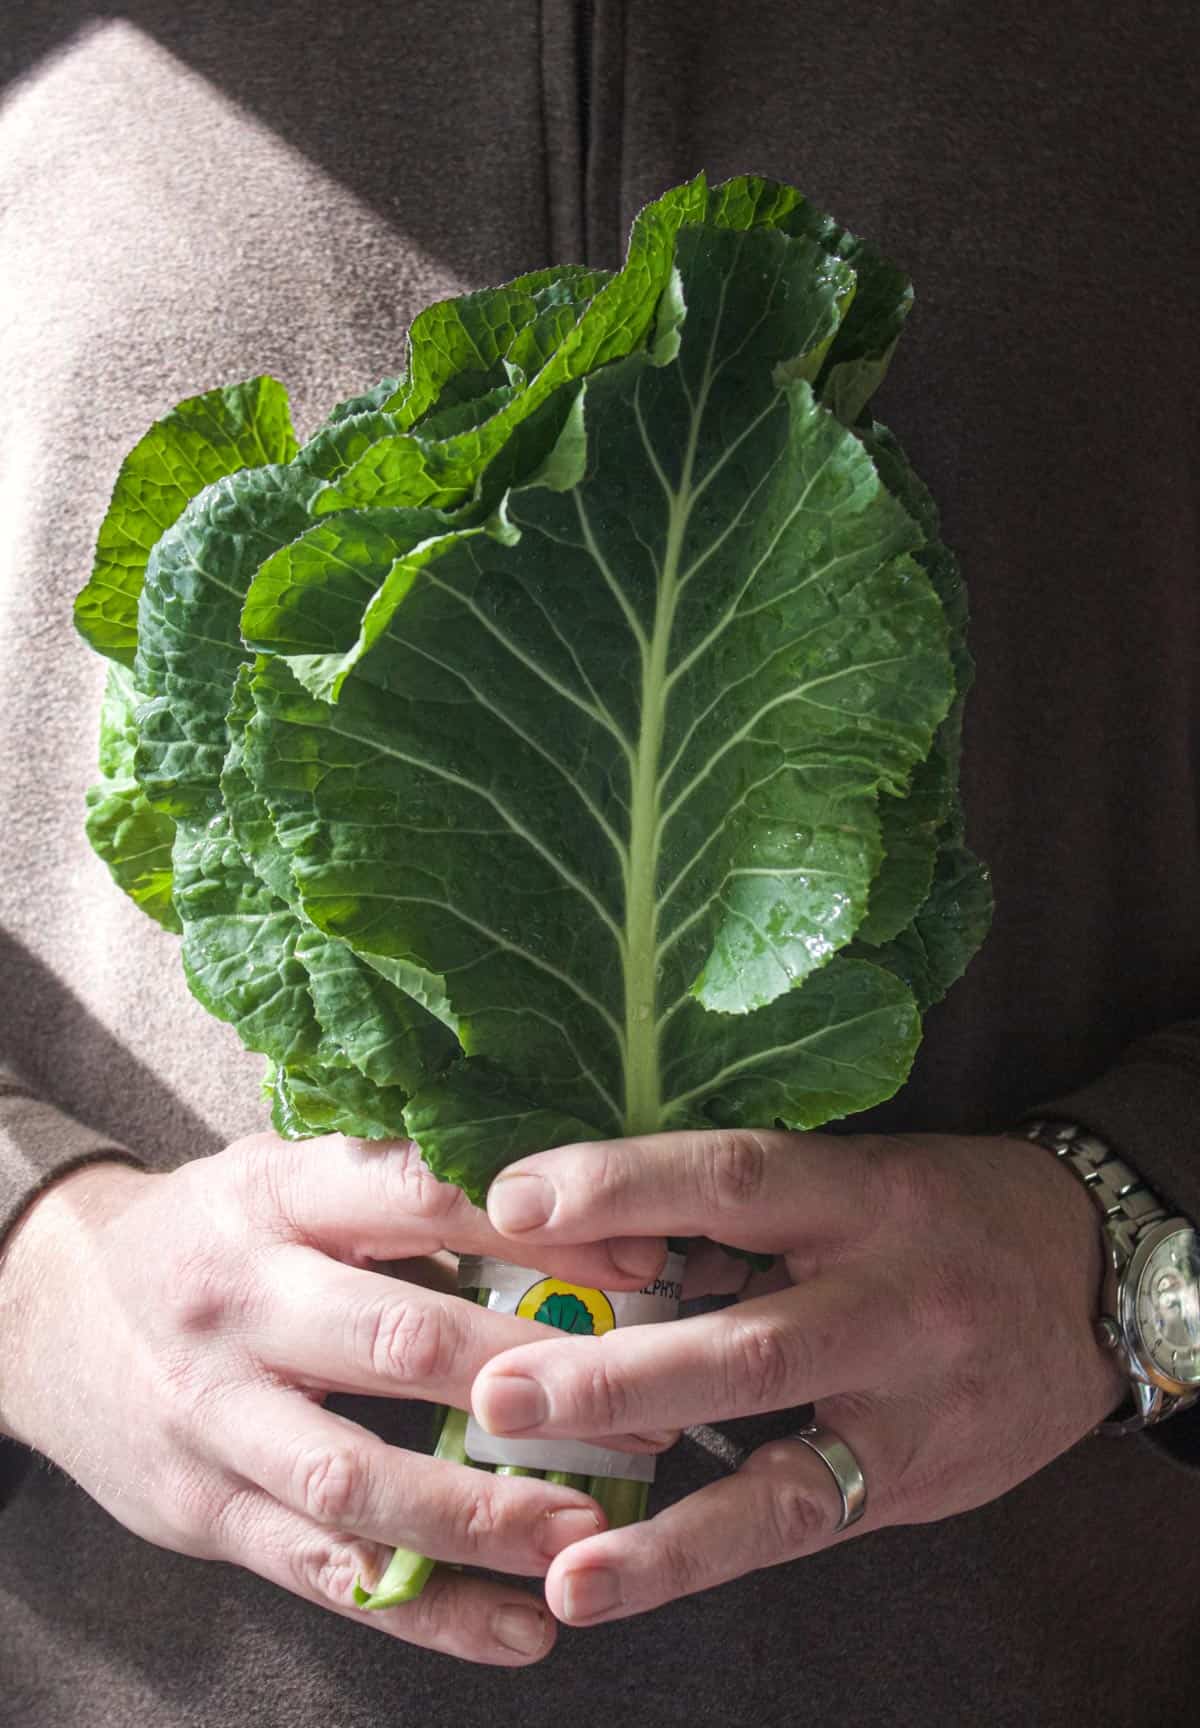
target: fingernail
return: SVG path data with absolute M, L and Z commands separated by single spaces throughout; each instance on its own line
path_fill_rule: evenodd
M 533 1655 L 546 1643 L 546 1625 L 541 1613 L 533 1606 L 512 1604 L 499 1610 L 492 1620 L 492 1630 L 496 1641 L 506 1648 L 522 1655 Z
M 608 1244 L 609 1255 L 617 1269 L 627 1276 L 649 1279 L 661 1270 L 665 1260 L 665 1244 L 662 1239 L 633 1237 L 612 1239 Z
M 536 1540 L 539 1551 L 548 1558 L 553 1558 L 574 1543 L 598 1533 L 603 1523 L 597 1514 L 586 1508 L 565 1508 L 545 1514 L 540 1521 Z
M 492 1185 L 487 1196 L 487 1208 L 491 1222 L 501 1233 L 520 1233 L 545 1223 L 553 1212 L 556 1196 L 552 1183 L 540 1175 L 500 1176 Z
M 581 1568 L 566 1574 L 563 1585 L 563 1608 L 566 1619 L 570 1621 L 586 1620 L 609 1611 L 621 1603 L 620 1581 L 616 1572 L 606 1568 Z
M 519 1374 L 492 1375 L 484 1380 L 473 1397 L 474 1413 L 485 1429 L 492 1434 L 512 1434 L 534 1427 L 544 1422 L 548 1414 L 548 1403 L 541 1385 L 529 1377 Z

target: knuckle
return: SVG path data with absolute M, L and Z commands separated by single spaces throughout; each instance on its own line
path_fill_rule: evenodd
M 418 1300 L 388 1298 L 373 1303 L 363 1316 L 361 1354 L 371 1373 L 384 1380 L 411 1386 L 433 1384 L 445 1379 L 454 1353 L 444 1312 L 438 1306 Z
M 660 1566 L 667 1589 L 668 1598 L 690 1595 L 706 1587 L 708 1581 L 700 1556 L 682 1540 L 671 1538 L 661 1542 L 659 1553 Z
M 631 1401 L 626 1389 L 605 1357 L 602 1347 L 590 1352 L 591 1359 L 582 1371 L 576 1402 L 578 1418 L 590 1425 L 595 1425 L 601 1433 L 613 1433 L 625 1428 L 632 1418 Z
M 586 1171 L 586 1186 L 589 1196 L 601 1196 L 603 1201 L 610 1204 L 617 1203 L 630 1186 L 631 1167 L 626 1144 L 619 1142 L 600 1142 L 591 1150 Z M 560 1208 L 563 1202 L 560 1187 Z
M 775 1482 L 766 1498 L 766 1511 L 775 1552 L 781 1556 L 792 1557 L 809 1551 L 823 1543 L 831 1532 L 833 1525 L 829 1513 L 814 1496 L 795 1483 L 784 1480 Z
M 448 1636 L 474 1628 L 471 1623 L 480 1618 L 478 1605 L 469 1598 L 465 1600 L 453 1583 L 453 1574 L 445 1574 L 438 1567 L 420 1594 L 405 1605 L 405 1618 L 402 1636 L 405 1640 L 420 1646 L 436 1648 L 444 1644 Z
M 473 1485 L 462 1504 L 459 1519 L 459 1535 L 464 1555 L 468 1558 L 485 1557 L 497 1540 L 505 1521 L 494 1491 L 484 1484 L 477 1487 Z
M 363 1558 L 345 1544 L 330 1542 L 318 1542 L 302 1550 L 292 1558 L 293 1574 L 302 1593 L 341 1604 L 351 1600 L 355 1581 L 363 1569 Z
M 237 1275 L 234 1263 L 216 1246 L 198 1243 L 185 1250 L 175 1262 L 170 1287 L 163 1293 L 166 1311 L 174 1331 L 189 1334 L 210 1334 L 220 1329 L 234 1311 L 241 1308 L 244 1297 L 244 1287 Z
M 286 1199 L 289 1185 L 288 1178 L 294 1163 L 293 1149 L 267 1136 L 250 1136 L 227 1147 L 221 1157 L 225 1162 L 233 1197 L 240 1211 L 259 1220 L 283 1224 L 288 1220 L 289 1211 Z
M 717 1130 L 706 1133 L 699 1142 L 698 1174 L 705 1197 L 716 1215 L 738 1214 L 754 1203 L 763 1191 L 766 1162 L 764 1147 L 760 1138 L 750 1131 Z
M 214 1557 L 238 1552 L 242 1546 L 247 1522 L 247 1494 L 197 1460 L 183 1465 L 173 1479 L 168 1498 L 168 1523 L 186 1545 L 187 1551 L 199 1557 Z
M 803 1354 L 803 1345 L 791 1331 L 772 1319 L 756 1319 L 752 1321 L 735 1320 L 731 1326 L 726 1372 L 728 1379 L 727 1396 L 733 1408 L 747 1413 L 782 1408 L 792 1401 L 788 1392 L 799 1365 L 796 1358 Z
M 384 1215 L 414 1218 L 441 1224 L 459 1209 L 466 1196 L 452 1182 L 439 1180 L 426 1165 L 415 1142 L 403 1141 L 380 1146 L 364 1142 L 359 1156 L 371 1159 L 381 1187 Z
M 354 1528 L 361 1520 L 370 1495 L 370 1470 L 366 1457 L 358 1446 L 349 1443 L 338 1446 L 322 1447 L 301 1454 L 294 1468 L 295 1502 L 300 1510 L 320 1525 L 339 1528 Z

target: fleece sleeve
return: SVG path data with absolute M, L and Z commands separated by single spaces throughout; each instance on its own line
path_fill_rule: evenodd
M 0 1276 L 3 1271 L 4 1243 L 14 1225 L 41 1190 L 73 1169 L 97 1160 L 114 1159 L 136 1165 L 139 1161 L 108 1137 L 84 1125 L 37 1097 L 11 1072 L 0 1067 Z M 0 1509 L 11 1496 L 30 1459 L 27 1450 L 0 1436 Z
M 7 1235 L 19 1217 L 42 1189 L 70 1170 L 98 1159 L 115 1159 L 136 1165 L 141 1162 L 104 1134 L 90 1128 L 34 1096 L 13 1073 L 0 1066 L 0 1255 Z
M 1172 1209 L 1200 1225 L 1200 1019 L 1171 1025 L 1130 1045 L 1113 1069 L 1066 1095 L 1040 1103 L 1029 1115 L 1078 1122 L 1109 1143 Z M 1200 1409 L 1198 1405 L 1146 1431 L 1145 1438 L 1179 1462 L 1200 1469 Z

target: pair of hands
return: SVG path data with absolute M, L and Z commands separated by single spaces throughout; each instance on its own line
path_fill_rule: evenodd
M 131 1531 L 180 1553 L 235 1562 L 316 1603 L 406 1640 L 472 1660 L 519 1667 L 548 1653 L 556 1623 L 525 1590 L 440 1567 L 416 1602 L 368 1615 L 351 1605 L 355 1577 L 374 1582 L 396 1544 L 509 1575 L 542 1577 L 552 1615 L 574 1625 L 623 1616 L 890 1524 L 935 1520 L 991 1500 L 1074 1444 L 1120 1401 L 1122 1375 L 1092 1335 L 1102 1268 L 1100 1232 L 1086 1194 L 1046 1151 L 1020 1140 L 735 1132 L 670 1134 L 547 1152 L 511 1168 L 492 1186 L 487 1217 L 427 1172 L 411 1145 L 251 1138 L 166 1176 L 95 1164 L 60 1180 L 28 1211 L 0 1265 L 0 1429 L 49 1455 Z M 534 1479 L 506 1478 L 402 1451 L 322 1406 L 330 1391 L 469 1405 L 493 1432 L 580 1436 L 628 1450 L 661 1450 L 682 1426 L 806 1404 L 853 1448 L 869 1484 L 865 1518 L 834 1538 L 840 1504 L 832 1477 L 810 1450 L 783 1440 L 759 1449 L 738 1472 L 637 1525 L 610 1532 L 588 1496 Z M 780 1257 L 760 1276 L 708 1244 L 690 1254 L 686 1295 L 725 1292 L 741 1299 L 715 1314 L 574 1340 L 453 1296 L 453 1253 L 486 1253 L 608 1289 L 638 1288 L 661 1267 L 667 1236 L 701 1236 Z

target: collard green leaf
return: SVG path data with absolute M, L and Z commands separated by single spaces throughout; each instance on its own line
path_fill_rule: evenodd
M 127 668 L 110 661 L 102 700 L 99 757 L 102 779 L 88 790 L 85 830 L 89 841 L 118 884 L 141 909 L 170 931 L 179 931 L 180 924 L 172 903 L 172 854 L 175 826 L 171 818 L 151 809 L 132 772 L 137 736 L 135 712 L 140 699 Z
M 550 1147 L 597 1138 L 597 1130 L 578 1118 L 542 1104 L 524 1094 L 500 1068 L 483 1058 L 460 1062 L 427 1085 L 408 1101 L 405 1113 L 406 1131 L 419 1146 L 426 1162 L 442 1179 L 454 1182 L 480 1207 L 485 1205 L 487 1188 L 501 1169 L 526 1154 Z
M 411 362 L 408 375 L 385 406 L 404 425 L 415 425 L 434 406 L 446 407 L 468 400 L 462 379 L 483 380 L 485 390 L 504 380 L 499 366 L 516 348 L 526 372 L 534 355 L 547 358 L 577 320 L 581 311 L 605 283 L 609 273 L 564 265 L 529 273 L 495 289 L 487 289 L 436 303 L 417 315 L 410 333 Z
M 914 556 L 921 530 L 885 488 L 861 441 L 816 400 L 810 385 L 846 310 L 848 276 L 815 243 L 774 232 L 689 228 L 678 234 L 679 344 L 673 358 L 637 354 L 591 375 L 542 483 L 513 491 L 497 521 L 425 542 L 418 559 L 398 548 L 383 511 L 333 518 L 289 594 L 287 657 L 262 661 L 251 683 L 258 713 L 245 730 L 246 771 L 267 793 L 306 916 L 365 955 L 391 957 L 443 977 L 470 1057 L 412 1100 L 405 1117 L 431 1165 L 482 1192 L 488 1172 L 547 1136 L 546 1111 L 606 1133 L 636 1132 L 770 1103 L 769 1116 L 811 1125 L 890 1094 L 909 1065 L 918 1030 L 912 998 L 885 969 L 827 962 L 862 923 L 880 856 L 878 796 L 905 794 L 954 692 L 941 605 Z M 354 569 L 360 621 L 346 614 L 333 649 L 325 592 L 338 564 Z M 482 1073 L 505 1097 L 487 1107 L 510 1138 L 484 1151 L 473 1094 Z
M 168 930 L 178 932 L 180 924 L 172 903 L 172 855 L 174 823 L 150 807 L 135 779 L 105 780 L 87 790 L 86 833 L 91 846 L 109 869 L 118 886 L 147 914 Z
M 211 1014 L 234 1025 L 246 1047 L 264 1053 L 279 1064 L 317 1059 L 323 1043 L 309 991 L 307 970 L 295 951 L 302 927 L 289 907 L 275 898 L 243 858 L 225 813 L 204 822 L 184 821 L 179 826 L 174 853 L 174 899 L 183 927 L 182 960 L 190 990 Z
M 264 379 L 182 404 L 144 439 L 123 468 L 78 619 L 93 646 L 134 669 L 110 678 L 88 832 L 120 882 L 155 915 L 182 928 L 185 971 L 198 998 L 268 1057 L 272 1119 L 281 1135 L 414 1136 L 431 1167 L 482 1203 L 490 1180 L 511 1159 L 550 1144 L 685 1125 L 821 1124 L 890 1097 L 908 1073 L 924 1007 L 940 997 L 983 936 L 991 906 L 986 874 L 963 845 L 957 782 L 962 702 L 971 677 L 964 592 L 930 498 L 895 439 L 867 412 L 912 300 L 904 275 L 786 185 L 747 175 L 709 189 L 702 175 L 641 212 L 617 275 L 562 265 L 432 306 L 413 323 L 407 372 L 343 402 L 298 452 L 280 387 Z
M 266 558 L 310 526 L 308 504 L 320 482 L 297 466 L 260 468 L 225 477 L 199 495 L 153 549 L 140 600 L 135 682 L 152 700 L 140 711 L 136 772 L 149 801 L 172 816 L 203 819 L 220 808 L 219 781 L 227 747 L 225 723 L 238 670 L 248 656 L 239 633 L 240 607 L 253 575 Z
M 989 874 L 973 853 L 956 838 L 957 819 L 948 824 L 938 857 L 930 892 L 911 925 L 886 944 L 872 949 L 856 943 L 851 951 L 894 973 L 911 991 L 922 1013 L 941 1000 L 960 976 L 986 936 L 991 922 L 993 903 Z
M 278 842 L 267 801 L 245 772 L 243 761 L 243 735 L 247 721 L 254 715 L 254 705 L 250 685 L 252 662 L 247 661 L 239 667 L 225 724 L 227 747 L 219 778 L 220 795 L 232 834 L 244 860 L 277 899 L 288 905 L 293 894 L 289 857 Z M 214 744 L 220 741 L 214 728 Z
M 259 377 L 186 400 L 157 422 L 132 450 L 121 467 L 110 506 L 100 529 L 92 577 L 75 602 L 75 625 L 95 651 L 132 666 L 137 645 L 138 602 L 150 554 L 162 534 L 178 519 L 191 499 L 213 481 L 242 469 L 291 461 L 297 450 L 286 393 L 273 378 Z
M 704 218 L 708 196 L 702 176 L 647 207 L 635 221 L 625 267 L 599 290 L 550 359 L 502 410 L 480 425 L 443 443 L 421 439 L 417 430 L 378 441 L 313 507 L 319 515 L 352 506 L 432 506 L 450 509 L 466 501 L 486 465 L 501 451 L 522 422 L 545 405 L 556 390 L 638 347 L 649 328 L 670 270 L 676 236 L 682 223 Z M 413 374 L 420 358 L 429 349 L 431 372 L 438 367 L 438 345 L 454 313 L 435 307 L 415 321 L 412 332 Z M 428 393 L 411 380 L 388 407 L 404 416 Z M 510 325 L 492 318 L 488 325 L 499 341 L 507 338 Z
M 412 1091 L 460 1053 L 456 1035 L 413 998 L 366 964 L 346 946 L 311 926 L 302 930 L 295 949 L 308 974 L 309 989 L 319 1025 L 336 1033 L 337 1047 L 354 1067 L 377 1088 Z
M 271 1088 L 273 1125 L 284 1139 L 300 1139 L 315 1135 L 335 1133 L 371 1140 L 407 1138 L 404 1115 L 406 1096 L 400 1088 L 376 1086 L 356 1071 L 317 1066 L 276 1069 Z
M 731 227 L 771 226 L 786 234 L 816 240 L 825 252 L 851 266 L 855 277 L 854 298 L 836 335 L 816 386 L 821 399 L 847 426 L 857 424 L 869 400 L 883 380 L 913 300 L 912 286 L 905 274 L 866 243 L 821 212 L 791 186 L 746 175 L 712 189 L 709 220 Z
M 388 376 L 368 390 L 357 394 L 336 405 L 330 412 L 319 431 L 323 431 L 345 420 L 365 415 L 382 409 L 387 402 L 394 398 L 404 381 L 400 376 L 392 377 Z
M 309 1071 L 303 1112 L 324 1124 L 368 1121 L 359 1086 L 327 1076 L 363 1061 L 362 1079 L 386 1088 L 393 1117 L 396 1089 L 449 1060 L 458 1044 L 419 1004 L 297 916 L 286 855 L 275 839 L 268 805 L 243 772 L 242 733 L 251 705 L 248 687 L 249 658 L 237 624 L 249 579 L 278 548 L 310 525 L 306 507 L 317 483 L 300 463 L 289 469 L 265 468 L 226 478 L 198 498 L 154 551 L 142 600 L 139 664 L 157 695 L 139 713 L 138 772 L 154 799 L 180 819 L 175 844 L 175 895 L 184 935 L 182 958 L 190 988 L 211 1013 L 232 1023 L 248 1047 L 265 1053 L 284 1070 L 304 1063 Z M 317 1112 L 317 1094 L 327 1097 L 326 1114 Z
M 862 1109 L 864 1098 L 889 1098 L 905 1080 L 920 1039 L 920 1019 L 908 988 L 882 968 L 839 955 L 802 987 L 749 1016 L 714 1016 L 689 1003 L 667 1031 L 663 1047 L 664 1115 L 669 1119 L 728 1126 L 764 1124 L 778 1120 L 797 1130 L 816 1127 Z

